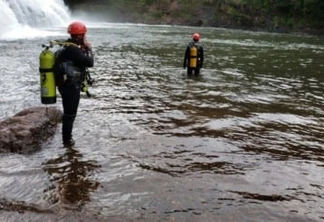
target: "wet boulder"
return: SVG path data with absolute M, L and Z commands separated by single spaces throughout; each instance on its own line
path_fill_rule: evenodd
M 34 151 L 40 148 L 42 144 L 55 134 L 58 123 L 62 121 L 62 111 L 54 107 L 33 107 L 21 111 L 16 114 L 15 115 L 0 122 L 0 153 L 7 152 L 11 152 L 26 153 Z

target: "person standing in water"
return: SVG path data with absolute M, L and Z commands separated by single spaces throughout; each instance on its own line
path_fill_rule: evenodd
M 91 45 L 86 38 L 87 27 L 81 22 L 73 22 L 68 27 L 67 31 L 70 35 L 70 38 L 65 42 L 64 47 L 56 58 L 56 63 L 59 71 L 56 77 L 56 83 L 62 98 L 63 113 L 62 136 L 64 146 L 73 146 L 75 143 L 72 136 L 73 125 L 76 117 L 80 99 L 81 85 L 85 77 L 88 67 L 94 67 L 94 58 Z
M 184 58 L 183 67 L 185 70 L 187 67 L 187 74 L 190 75 L 193 73 L 196 75 L 199 75 L 200 71 L 200 70 L 203 66 L 204 58 L 204 51 L 203 47 L 200 43 L 199 41 L 200 39 L 200 34 L 196 33 L 194 33 L 192 37 L 192 40 L 188 45 L 186 49 Z

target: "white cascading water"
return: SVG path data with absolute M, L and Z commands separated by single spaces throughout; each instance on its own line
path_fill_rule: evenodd
M 59 27 L 64 26 L 71 20 L 70 16 L 70 12 L 68 8 L 64 4 L 63 0 L 0 0 L 0 9 L 1 13 L 0 24 L 0 39 L 13 38 L 20 38 L 37 36 L 37 34 L 44 33 L 38 30 L 45 30 L 52 27 Z

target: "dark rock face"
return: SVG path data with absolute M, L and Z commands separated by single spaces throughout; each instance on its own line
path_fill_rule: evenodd
M 54 135 L 58 124 L 62 119 L 63 112 L 53 107 L 32 107 L 19 112 L 13 116 L 0 122 L 0 153 L 7 152 L 11 152 L 26 153 L 34 151 L 40 148 L 43 143 L 47 141 L 47 139 Z

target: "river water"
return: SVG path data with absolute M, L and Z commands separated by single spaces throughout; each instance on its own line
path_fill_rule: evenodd
M 56 134 L 36 152 L 27 154 L 0 154 L 0 221 L 271 221 L 324 221 L 324 113 L 323 109 L 324 99 L 324 38 L 310 36 L 238 31 L 225 29 L 123 24 L 95 23 L 89 25 L 88 39 L 92 43 L 96 55 L 95 67 L 91 69 L 91 75 L 96 81 L 90 91 L 92 98 L 82 95 L 73 135 L 77 142 L 74 148 L 63 148 L 61 141 L 61 125 L 59 125 Z M 49 30 L 51 36 L 1 41 L 0 86 L 0 119 L 5 119 L 23 109 L 40 105 L 38 59 L 42 44 L 52 39 L 67 38 L 66 31 L 63 27 Z M 185 48 L 193 32 L 200 32 L 205 50 L 205 64 L 200 76 L 188 76 L 182 66 Z M 61 99 L 58 95 L 58 101 L 54 106 L 61 109 Z

